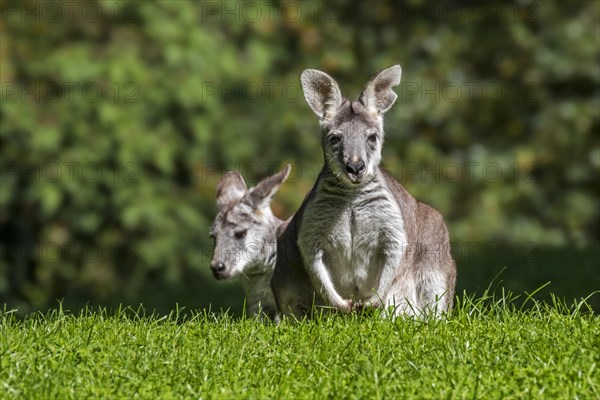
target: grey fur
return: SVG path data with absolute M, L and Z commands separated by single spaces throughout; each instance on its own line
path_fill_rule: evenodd
M 437 314 L 451 309 L 456 277 L 456 268 L 450 253 L 449 238 L 442 216 L 435 210 L 415 200 L 394 178 L 379 167 L 383 142 L 383 115 L 392 105 L 398 96 L 390 89 L 400 82 L 401 68 L 397 65 L 385 70 L 370 80 L 360 97 L 352 101 L 343 98 L 336 82 L 327 74 L 314 70 L 304 70 L 301 79 L 307 102 L 320 119 L 324 165 L 313 188 L 293 218 L 280 228 L 277 250 L 277 261 L 271 284 L 280 313 L 301 318 L 314 306 L 329 306 L 347 312 L 364 307 L 378 307 L 391 311 L 393 315 L 418 315 L 431 310 Z
M 291 168 L 288 164 L 283 170 L 259 182 L 255 187 L 248 190 L 242 176 L 236 172 L 229 172 L 223 176 L 217 187 L 217 199 L 218 213 L 211 228 L 211 234 L 215 240 L 215 251 L 211 264 L 211 268 L 216 279 L 240 278 L 244 286 L 248 311 L 255 315 L 265 314 L 271 318 L 276 318 L 277 314 L 270 283 L 276 257 L 276 231 L 283 222 L 273 214 L 270 205 L 270 200 L 288 176 Z

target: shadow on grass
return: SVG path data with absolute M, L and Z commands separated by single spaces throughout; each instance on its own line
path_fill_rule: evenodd
M 492 292 L 501 293 L 502 289 L 518 294 L 531 293 L 550 282 L 547 286 L 535 294 L 534 299 L 551 302 L 551 293 L 568 304 L 586 297 L 592 293 L 600 290 L 600 248 L 597 246 L 579 249 L 554 248 L 522 245 L 517 247 L 479 246 L 474 247 L 462 246 L 459 251 L 454 251 L 458 272 L 456 294 L 462 296 L 464 290 L 469 295 L 481 295 L 489 287 Z M 228 309 L 235 317 L 243 314 L 244 295 L 240 283 L 225 281 L 217 281 L 204 271 L 188 269 L 184 273 L 179 283 L 170 284 L 158 279 L 146 281 L 131 292 L 120 292 L 101 300 L 94 300 L 86 293 L 71 294 L 62 300 L 63 309 L 75 312 L 86 307 L 94 308 L 101 307 L 117 310 L 120 305 L 136 308 L 141 304 L 147 313 L 167 314 L 176 308 L 183 309 L 183 314 L 204 309 L 216 312 Z M 596 313 L 600 313 L 600 294 L 596 294 L 586 301 Z M 58 308 L 58 301 L 41 310 Z
M 486 288 L 491 285 L 490 290 L 498 292 L 503 288 L 516 294 L 531 293 L 548 283 L 544 288 L 535 294 L 535 299 L 550 302 L 552 294 L 568 303 L 585 298 L 594 292 L 600 290 L 600 248 L 595 246 L 579 249 L 556 248 L 523 245 L 519 247 L 500 247 L 494 246 L 473 248 L 456 255 L 458 274 L 456 292 L 459 296 L 464 291 L 481 295 Z M 600 295 L 596 294 L 586 301 L 596 312 L 600 312 Z
M 181 316 L 186 315 L 193 311 L 208 310 L 215 312 L 228 311 L 232 314 L 238 316 L 243 314 L 244 294 L 240 282 L 226 281 L 217 281 L 209 275 L 196 270 L 189 269 L 184 272 L 180 282 L 171 284 L 158 280 L 148 280 L 141 284 L 135 292 L 129 293 L 122 292 L 112 296 L 108 299 L 98 300 L 89 300 L 83 293 L 67 297 L 62 300 L 63 309 L 75 312 L 85 308 L 95 309 L 101 307 L 116 311 L 122 306 L 129 306 L 133 309 L 137 309 L 141 305 L 147 315 L 154 313 L 165 315 L 178 308 L 181 310 Z

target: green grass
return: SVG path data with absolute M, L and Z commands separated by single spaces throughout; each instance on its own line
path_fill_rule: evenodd
M 176 399 L 183 398 L 282 398 L 286 399 L 343 398 L 428 398 L 433 399 L 452 398 L 519 398 L 600 399 L 600 321 L 583 300 L 568 307 L 559 302 L 543 303 L 526 297 L 526 308 L 520 308 L 509 293 L 502 296 L 460 297 L 452 315 L 439 320 L 387 320 L 374 315 L 330 315 L 299 323 L 285 322 L 278 326 L 248 318 L 235 318 L 225 313 L 184 313 L 177 310 L 166 316 L 145 315 L 139 310 L 89 311 L 73 314 L 60 310 L 19 319 L 10 311 L 0 312 L 0 397 L 9 399 L 118 398 Z

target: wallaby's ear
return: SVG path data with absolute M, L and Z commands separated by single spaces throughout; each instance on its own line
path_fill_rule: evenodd
M 322 71 L 311 69 L 306 69 L 301 75 L 301 81 L 305 98 L 310 107 L 319 117 L 321 121 L 325 121 L 332 117 L 343 101 L 342 95 L 338 85 L 332 77 Z
M 380 115 L 386 112 L 394 103 L 397 97 L 397 95 L 390 89 L 400 83 L 402 71 L 400 65 L 395 65 L 381 72 L 369 81 L 365 89 L 361 95 L 361 99 L 369 111 L 376 115 Z
M 250 189 L 249 194 L 252 204 L 258 209 L 263 208 L 268 206 L 273 196 L 278 190 L 282 184 L 288 177 L 292 166 L 289 163 L 283 170 L 260 181 L 254 188 Z
M 217 206 L 219 210 L 223 209 L 232 203 L 242 198 L 247 193 L 247 188 L 243 178 L 237 171 L 230 171 L 225 174 L 217 185 Z

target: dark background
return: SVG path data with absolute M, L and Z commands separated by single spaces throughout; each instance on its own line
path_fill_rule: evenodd
M 537 295 L 546 300 L 552 293 L 569 301 L 600 290 L 599 214 L 600 162 L 600 2 L 594 1 L 388 1 L 287 2 L 114 1 L 82 2 L 2 1 L 0 45 L 1 80 L 0 303 L 23 314 L 56 306 L 59 298 L 72 310 L 88 305 L 142 304 L 165 313 L 177 303 L 192 309 L 207 307 L 241 309 L 243 298 L 239 286 L 213 280 L 208 269 L 213 247 L 207 232 L 216 212 L 214 187 L 225 170 L 238 169 L 251 184 L 292 162 L 293 172 L 272 205 L 281 218 L 290 217 L 312 185 L 322 162 L 317 120 L 304 101 L 298 82 L 304 68 L 318 68 L 336 77 L 346 97 L 355 97 L 372 74 L 399 62 L 403 75 L 396 103 L 386 116 L 386 142 L 382 162 L 416 197 L 440 210 L 447 220 L 458 265 L 458 293 L 481 293 L 500 272 L 492 287 L 522 293 L 552 282 Z M 600 310 L 600 294 L 589 299 Z

